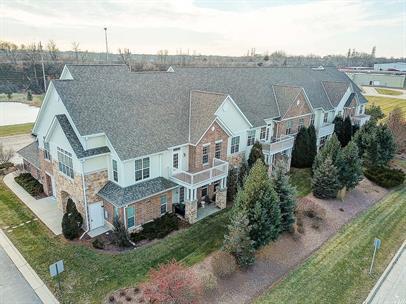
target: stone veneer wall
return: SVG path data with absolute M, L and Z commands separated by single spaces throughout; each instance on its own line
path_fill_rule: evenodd
M 87 199 L 87 203 L 90 204 L 95 202 L 99 202 L 101 201 L 99 196 L 97 196 L 98 191 L 107 183 L 108 179 L 108 171 L 106 170 L 102 170 L 104 171 L 99 171 L 86 174 L 85 177 L 86 193 Z
M 217 122 L 213 122 L 212 124 L 202 138 L 197 144 L 196 146 L 189 146 L 189 171 L 198 171 L 212 166 L 213 159 L 215 155 L 215 142 L 221 140 L 222 140 L 221 159 L 226 160 L 227 156 L 228 138 L 227 134 L 220 126 Z M 202 153 L 204 144 L 210 144 L 209 149 L 209 160 L 208 165 L 203 166 L 202 161 Z M 211 129 L 214 127 L 214 130 Z
M 39 168 L 41 172 L 40 174 L 41 176 L 41 180 L 44 188 L 44 192 L 51 197 L 52 193 L 52 183 L 49 184 L 47 179 L 46 177 L 46 173 L 47 173 L 51 176 L 53 176 L 53 165 L 51 160 L 46 160 L 44 157 L 44 150 L 40 149 L 39 150 L 39 155 L 40 168 Z

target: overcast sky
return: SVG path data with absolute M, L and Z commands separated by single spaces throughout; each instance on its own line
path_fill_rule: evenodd
M 369 52 L 375 44 L 378 56 L 406 57 L 406 0 L 379 0 L 351 1 L 343 0 L 303 1 L 293 0 L 251 1 L 247 0 L 229 1 L 204 0 L 142 1 L 117 1 L 101 0 L 97 1 L 73 0 L 60 1 L 32 0 L 28 1 L 0 0 L 0 39 L 21 43 L 54 40 L 60 49 L 70 50 L 73 41 L 79 42 L 81 50 L 104 51 L 104 26 L 108 27 L 109 48 L 114 52 L 119 48 L 129 48 L 132 53 L 156 53 L 161 49 L 167 49 L 170 54 L 175 54 L 178 49 L 205 54 L 234 55 L 243 55 L 251 48 L 256 48 L 257 53 L 272 52 L 278 50 L 283 50 L 290 54 L 346 54 L 348 48 Z

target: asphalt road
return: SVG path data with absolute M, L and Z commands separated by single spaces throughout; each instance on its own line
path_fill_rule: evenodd
M 10 149 L 10 148 L 14 150 L 15 151 L 17 151 L 27 145 L 34 141 L 35 138 L 32 135 L 28 134 L 24 134 L 20 135 L 16 135 L 12 136 L 0 137 L 0 142 L 5 148 Z M 11 161 L 15 163 L 22 163 L 22 159 L 19 155 L 15 154 Z
M 0 304 L 42 304 L 42 302 L 34 291 L 19 271 L 2 247 L 0 245 Z

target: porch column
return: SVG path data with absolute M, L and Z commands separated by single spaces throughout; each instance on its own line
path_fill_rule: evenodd
M 218 188 L 216 192 L 216 196 L 215 203 L 217 207 L 221 209 L 225 209 L 226 208 L 227 200 L 227 187 L 223 186 L 222 186 Z M 224 184 L 225 179 L 222 179 L 221 185 L 222 184 Z
M 188 196 L 186 201 L 185 202 L 185 219 L 191 224 L 195 223 L 197 220 L 197 201 L 196 197 L 197 193 L 197 190 L 192 188 L 188 188 L 187 190 Z

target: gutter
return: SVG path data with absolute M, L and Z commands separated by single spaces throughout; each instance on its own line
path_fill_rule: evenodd
M 88 209 L 86 193 L 85 183 L 84 174 L 84 170 L 83 166 L 84 160 L 80 160 L 82 169 L 82 184 L 83 192 L 85 207 L 86 225 L 87 227 L 85 232 L 81 235 L 79 239 L 82 239 L 85 234 L 89 232 L 90 228 L 89 222 Z

